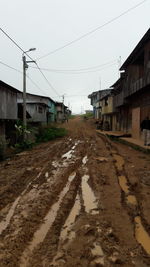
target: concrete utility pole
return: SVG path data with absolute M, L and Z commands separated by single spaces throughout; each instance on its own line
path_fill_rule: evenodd
M 27 125 L 26 114 L 26 71 L 28 67 L 28 64 L 26 63 L 35 63 L 35 61 L 26 61 L 26 58 L 25 53 L 36 50 L 36 48 L 30 48 L 28 51 L 24 52 L 22 56 L 23 64 L 23 140 L 25 140 L 25 133 Z
M 99 78 L 99 90 L 101 90 L 101 75 Z
M 66 94 L 62 95 L 62 99 L 63 107 L 63 121 L 65 117 L 65 112 L 64 103 L 64 99 L 65 95 Z
M 118 78 L 120 78 L 120 73 L 121 61 L 121 56 L 119 56 L 118 63 Z
M 28 67 L 28 66 L 26 62 L 26 58 L 24 54 L 22 58 L 23 60 L 23 120 L 24 132 L 23 130 L 24 135 L 25 135 L 25 131 L 27 125 L 26 116 L 26 70 Z M 23 136 L 24 140 L 26 138 L 24 137 L 26 136 Z

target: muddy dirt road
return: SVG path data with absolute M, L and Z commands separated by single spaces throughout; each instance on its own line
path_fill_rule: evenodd
M 37 146 L 31 151 L 27 151 L 17 155 L 12 159 L 0 163 L 0 266 L 22 267 L 29 266 L 43 267 L 54 266 L 64 266 L 69 267 L 74 266 L 114 266 L 119 265 L 128 267 L 133 266 L 143 267 L 150 266 L 150 156 L 134 150 L 124 145 L 113 143 L 106 139 L 98 136 L 95 131 L 95 126 L 89 121 L 85 122 L 78 118 L 66 124 L 70 134 L 64 138 Z

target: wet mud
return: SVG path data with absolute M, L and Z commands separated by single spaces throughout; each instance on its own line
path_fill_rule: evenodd
M 1 210 L 0 217 L 0 266 L 5 267 L 33 267 L 62 266 L 66 267 L 77 266 L 104 266 L 108 267 L 120 265 L 125 267 L 134 266 L 149 266 L 150 258 L 150 236 L 149 225 L 150 221 L 149 210 L 149 187 L 148 178 L 150 157 L 140 152 L 134 151 L 121 144 L 115 144 L 105 138 L 100 138 L 96 133 L 93 121 L 84 121 L 80 118 L 76 118 L 65 125 L 69 132 L 68 136 L 61 139 L 37 146 L 33 150 L 22 153 L 7 161 L 0 164 L 0 206 Z

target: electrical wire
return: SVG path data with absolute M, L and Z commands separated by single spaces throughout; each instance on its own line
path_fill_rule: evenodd
M 36 65 L 38 69 L 48 84 L 51 88 L 57 95 L 58 97 L 59 95 L 56 90 L 48 80 L 42 71 L 39 66 L 36 62 L 37 61 L 33 60 L 33 58 L 29 55 L 28 55 L 27 51 L 25 51 L 18 45 L 16 41 L 13 40 L 10 36 L 11 35 L 9 35 L 1 28 L 0 27 L 0 31 L 2 31 L 2 32 L 10 41 L 14 43 L 17 48 L 18 46 L 18 49 L 22 51 L 24 55 L 25 53 L 27 57 L 31 59 L 31 61 L 33 61 Z
M 46 77 L 44 73 L 43 74 L 42 70 L 36 62 L 35 63 L 36 65 L 38 70 L 39 70 L 42 75 L 47 82 L 51 88 L 57 95 L 59 98 L 60 96 L 56 90 L 49 81 Z
M 90 67 L 77 69 L 56 69 L 42 68 L 41 69 L 45 71 L 56 72 L 78 72 L 83 71 L 96 69 L 107 65 L 113 63 L 117 63 L 117 60 L 112 60 L 114 61 L 110 61 L 108 62 L 103 64 Z M 29 66 L 32 68 L 36 68 L 37 67 Z
M 58 71 L 54 71 L 47 69 L 42 69 L 42 70 L 50 72 L 53 72 L 57 74 L 72 75 L 76 75 L 89 73 L 93 73 L 98 72 L 104 69 L 106 69 L 112 66 L 116 65 L 116 61 L 115 63 L 107 65 L 96 70 L 83 71 L 81 72 L 82 71 L 78 72 L 68 72 Z
M 23 74 L 24 73 L 19 70 L 1 61 L 0 60 L 0 64 L 5 66 L 6 67 L 7 67 L 21 74 L 22 76 Z M 41 91 L 45 92 L 43 93 L 46 94 L 48 96 L 47 92 L 43 90 L 35 83 L 33 79 L 30 78 L 28 74 L 26 74 L 26 76 L 31 82 L 35 87 Z
M 36 60 L 40 60 L 59 51 L 73 44 L 90 35 L 101 29 L 106 26 L 117 20 L 121 17 L 125 15 L 131 11 L 135 9 L 143 4 L 147 1 L 149 0 L 145 0 L 141 2 L 130 8 L 123 12 L 119 15 L 117 16 L 105 23 L 86 33 L 75 39 L 69 42 L 64 45 L 57 48 L 42 56 L 36 59 Z

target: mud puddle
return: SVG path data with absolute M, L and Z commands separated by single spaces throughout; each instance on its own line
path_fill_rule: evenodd
M 142 224 L 140 216 L 136 216 L 134 220 L 135 222 L 135 235 L 138 242 L 139 243 L 141 244 L 144 249 L 147 253 L 148 254 L 150 255 L 150 237 L 144 228 Z
M 83 165 L 85 165 L 87 163 L 88 159 L 87 154 L 82 160 Z
M 127 185 L 127 181 L 126 177 L 122 175 L 123 176 L 119 176 L 118 178 L 119 180 L 119 184 L 122 190 L 123 192 L 124 190 L 124 193 L 128 194 L 129 192 L 129 186 Z
M 63 260 L 64 250 L 68 248 L 67 247 L 71 241 L 75 238 L 75 233 L 72 229 L 78 215 L 80 214 L 81 206 L 79 194 L 77 194 L 75 202 L 73 207 L 66 221 L 60 234 L 59 243 L 57 253 L 50 265 L 51 266 L 59 266 L 59 262 Z M 65 243 L 63 242 L 68 241 Z
M 92 263 L 95 267 L 96 266 L 100 264 L 100 266 L 102 265 L 103 267 L 104 263 L 104 254 L 102 249 L 100 245 L 96 243 L 93 244 L 93 249 L 91 251 L 92 254 L 95 259 L 92 261 Z
M 95 196 L 91 188 L 88 183 L 89 177 L 90 179 L 89 175 L 84 175 L 82 178 L 82 185 L 81 183 L 82 191 L 83 198 L 85 209 L 85 210 L 87 213 L 98 214 L 98 204 Z
M 75 150 L 71 150 L 69 151 L 63 155 L 62 154 L 62 158 L 66 158 L 67 160 L 72 158 L 72 155 L 74 151 Z
M 21 263 L 20 266 L 23 267 L 27 265 L 29 257 L 29 254 L 31 254 L 35 247 L 42 242 L 45 238 L 57 215 L 57 213 L 60 207 L 60 205 L 64 197 L 69 190 L 71 182 L 72 182 L 76 175 L 76 173 L 72 173 L 69 177 L 66 185 L 60 194 L 57 202 L 53 204 L 50 210 L 44 219 L 44 223 L 41 226 L 35 233 L 32 241 L 29 246 L 25 250 L 21 259 Z
M 141 221 L 141 217 L 140 216 L 136 216 L 134 219 L 135 227 L 135 237 L 137 241 L 150 256 L 150 237 L 143 226 Z M 119 183 L 120 187 L 122 190 L 127 196 L 126 198 L 127 204 L 135 205 L 136 206 L 138 205 L 136 197 L 134 195 L 130 194 L 130 189 L 128 185 L 127 179 L 125 176 L 121 175 L 122 176 L 118 176 Z M 113 155 L 113 156 L 116 162 L 115 163 L 116 167 L 118 171 L 123 171 L 124 161 L 124 160 L 120 155 L 114 154 Z
M 7 228 L 13 215 L 15 211 L 15 209 L 21 197 L 20 195 L 14 202 L 9 211 L 6 217 L 0 224 L 0 235 L 1 235 L 3 231 Z
M 16 199 L 9 210 L 5 218 L 0 224 L 0 236 L 2 233 L 8 226 L 12 217 L 13 217 L 15 210 L 22 196 L 26 193 L 30 186 L 34 181 L 40 177 L 41 173 L 41 171 L 33 180 L 33 181 L 29 183 L 25 189 Z
M 136 197 L 133 195 L 128 195 L 127 198 L 127 204 L 131 204 L 136 206 L 138 204 L 137 201 Z
M 113 154 L 113 157 L 115 160 L 116 161 L 115 164 L 118 171 L 122 171 L 123 170 L 124 162 L 123 156 L 122 158 L 121 156 L 117 154 Z
M 71 231 L 71 229 L 73 225 L 74 224 L 77 217 L 80 213 L 81 207 L 80 198 L 78 193 L 75 200 L 75 203 L 65 223 L 63 227 L 63 231 L 62 229 L 60 236 L 60 240 L 61 242 L 66 240 L 67 239 L 72 240 L 75 236 L 75 232 L 73 231 Z

